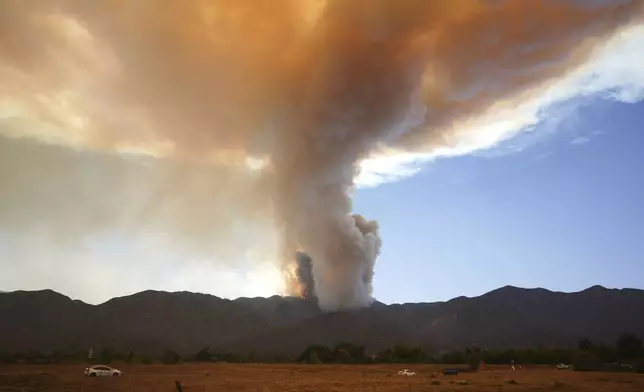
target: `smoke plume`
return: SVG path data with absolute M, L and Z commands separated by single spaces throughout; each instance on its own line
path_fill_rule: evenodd
M 296 272 L 297 279 L 301 289 L 301 297 L 305 299 L 317 299 L 315 292 L 315 283 L 313 278 L 312 267 L 312 259 L 306 253 L 302 252 L 296 252 L 296 261 L 297 265 Z
M 357 277 L 353 271 L 357 269 L 353 267 L 339 274 L 337 273 L 329 276 L 325 275 L 325 268 L 320 268 L 314 273 L 313 260 L 307 253 L 296 251 L 296 277 L 301 290 L 301 297 L 309 299 L 318 299 L 315 289 L 315 281 L 314 276 L 319 280 L 327 278 L 328 282 L 321 282 L 326 287 L 332 287 L 332 290 L 327 290 L 321 294 L 325 296 L 327 292 L 334 293 L 342 292 L 343 287 L 351 287 L 352 291 L 345 301 L 350 301 L 350 297 L 359 298 L 370 298 L 373 291 L 372 283 L 376 258 L 380 252 L 381 242 L 378 223 L 374 221 L 368 221 L 363 217 L 357 214 L 352 214 L 353 222 L 359 233 L 352 233 L 364 242 L 363 255 L 363 267 L 356 271 L 361 272 Z M 346 277 L 347 281 L 338 279 L 339 276 Z M 335 266 L 336 271 L 340 270 L 343 266 Z
M 206 257 L 244 269 L 262 260 L 280 265 L 288 294 L 316 296 L 321 307 L 328 310 L 367 306 L 372 300 L 374 266 L 381 247 L 378 224 L 352 213 L 351 196 L 366 159 L 408 153 L 452 155 L 493 144 L 513 133 L 492 134 L 467 125 L 496 111 L 509 108 L 542 93 L 549 85 L 584 65 L 612 35 L 642 20 L 642 1 L 590 5 L 574 1 L 282 0 L 120 0 L 106 1 L 60 0 L 2 0 L 0 10 L 0 234 L 30 239 L 21 257 L 37 238 L 65 255 L 83 247 L 88 238 L 153 236 L 189 263 Z

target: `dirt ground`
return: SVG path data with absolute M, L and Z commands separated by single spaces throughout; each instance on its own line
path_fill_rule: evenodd
M 560 371 L 553 368 L 539 367 L 511 370 L 507 367 L 490 367 L 476 373 L 464 373 L 457 376 L 435 375 L 443 367 L 435 365 L 368 365 L 342 365 L 186 364 L 169 366 L 159 365 L 135 365 L 115 364 L 123 373 L 123 377 L 102 377 L 90 378 L 83 375 L 84 365 L 16 365 L 0 367 L 0 392 L 62 391 L 75 392 L 129 391 L 136 392 L 175 392 L 174 380 L 181 381 L 186 392 L 250 391 L 259 392 L 277 391 L 302 392 L 391 392 L 430 391 L 435 392 L 450 391 L 469 392 L 506 391 L 510 392 L 533 391 L 644 392 L 644 375 L 621 373 L 612 373 Z M 397 371 L 405 367 L 416 372 L 416 376 L 398 376 Z

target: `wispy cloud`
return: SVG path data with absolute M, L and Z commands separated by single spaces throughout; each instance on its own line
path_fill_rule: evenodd
M 585 144 L 590 142 L 590 138 L 585 136 L 577 136 L 579 137 L 575 137 L 570 143 L 572 145 L 580 145 Z
M 454 148 L 437 150 L 432 154 L 418 154 L 412 159 L 405 155 L 397 155 L 371 159 L 363 167 L 363 171 L 357 179 L 358 187 L 373 187 L 383 183 L 401 180 L 415 175 L 423 165 L 434 159 L 459 156 L 476 153 L 491 157 L 498 156 L 521 151 L 544 136 L 561 130 L 561 124 L 577 114 L 579 108 L 593 98 L 597 98 L 625 103 L 635 103 L 644 100 L 644 25 L 638 25 L 621 31 L 605 44 L 587 63 L 556 82 L 544 87 L 534 94 L 524 99 L 502 103 L 491 108 L 480 116 L 454 125 L 465 142 Z M 589 136 L 577 135 L 571 143 L 577 145 L 588 141 Z M 529 135 L 520 142 L 512 143 L 517 135 Z

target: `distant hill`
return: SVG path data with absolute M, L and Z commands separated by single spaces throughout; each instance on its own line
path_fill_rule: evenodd
M 644 336 L 644 290 L 628 289 L 608 289 L 598 286 L 574 293 L 553 292 L 543 289 L 525 289 L 507 286 L 477 297 L 471 298 L 461 297 L 445 302 L 385 305 L 377 302 L 370 308 L 349 312 L 321 313 L 314 301 L 288 297 L 223 299 L 210 295 L 181 292 L 146 291 L 129 296 L 116 298 L 99 305 L 90 305 L 50 290 L 0 293 L 0 351 L 13 352 L 46 351 L 97 348 L 107 345 L 123 350 L 132 349 L 136 352 L 157 355 L 169 348 L 191 355 L 204 347 L 242 353 L 250 352 L 298 354 L 311 344 L 333 345 L 342 341 L 364 344 L 371 351 L 402 343 L 426 346 L 434 352 L 476 345 L 485 348 L 518 348 L 540 346 L 573 347 L 581 336 L 596 342 L 613 343 L 619 334 L 626 331 Z

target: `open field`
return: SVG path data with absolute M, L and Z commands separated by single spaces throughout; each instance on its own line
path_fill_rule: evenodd
M 0 392 L 58 391 L 81 392 L 121 391 L 150 392 L 170 392 L 175 390 L 174 381 L 180 379 L 186 392 L 249 391 L 266 392 L 270 391 L 311 392 L 358 392 L 461 391 L 465 392 L 508 391 L 571 391 L 644 392 L 644 375 L 628 373 L 612 373 L 559 371 L 553 368 L 539 367 L 519 369 L 512 371 L 507 367 L 490 367 L 477 373 L 461 374 L 457 376 L 434 375 L 443 367 L 436 365 L 321 365 L 215 364 L 149 365 L 113 365 L 123 371 L 123 377 L 103 377 L 91 378 L 83 376 L 84 365 L 16 365 L 0 367 Z M 405 367 L 416 372 L 416 377 L 398 376 L 397 371 Z

